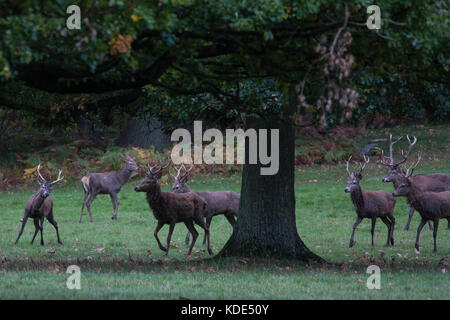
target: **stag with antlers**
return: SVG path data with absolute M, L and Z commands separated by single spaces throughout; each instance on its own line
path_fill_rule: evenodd
M 218 191 L 214 192 L 204 191 L 202 192 L 194 192 L 198 195 L 206 200 L 207 204 L 204 213 L 206 224 L 209 229 L 213 217 L 219 215 L 223 214 L 234 229 L 235 223 L 235 218 L 238 214 L 240 201 L 240 194 L 230 191 Z M 175 176 L 170 174 L 174 179 L 174 183 L 172 187 L 172 192 L 177 193 L 182 193 L 191 192 L 191 189 L 187 185 L 188 178 L 193 166 L 188 169 L 182 164 L 179 169 L 176 169 L 177 175 Z M 187 245 L 189 242 L 189 232 L 188 231 L 185 241 Z M 206 241 L 206 233 L 203 240 L 204 245 Z M 182 168 L 186 172 L 182 175 L 181 173 Z
M 168 255 L 172 234 L 176 223 L 183 222 L 189 231 L 193 235 L 193 239 L 187 255 L 190 255 L 196 241 L 198 234 L 194 226 L 195 223 L 204 229 L 207 236 L 207 241 L 208 253 L 212 255 L 212 251 L 210 247 L 209 230 L 208 226 L 204 223 L 204 209 L 206 205 L 206 201 L 195 193 L 191 192 L 181 194 L 177 194 L 169 192 L 162 192 L 158 181 L 162 176 L 162 170 L 168 168 L 170 164 L 170 159 L 168 165 L 155 169 L 158 165 L 152 166 L 148 165 L 146 176 L 139 185 L 135 187 L 135 192 L 145 192 L 149 206 L 153 212 L 154 216 L 158 222 L 154 235 L 161 250 L 166 252 L 166 256 Z M 165 247 L 162 245 L 158 237 L 158 232 L 165 224 L 169 224 L 169 232 L 167 238 L 167 246 Z
M 387 175 L 383 177 L 382 182 L 386 183 L 388 182 L 392 182 L 395 190 L 400 185 L 404 183 L 405 178 L 404 178 L 406 171 L 401 167 L 408 159 L 414 146 L 418 140 L 414 135 L 413 142 L 407 134 L 406 138 L 409 145 L 408 150 L 405 154 L 401 149 L 402 159 L 396 162 L 393 155 L 393 145 L 402 139 L 401 137 L 394 141 L 392 141 L 392 134 L 390 135 L 389 150 L 389 157 L 384 156 L 384 152 L 382 152 L 382 157 L 381 164 L 389 168 Z M 433 174 L 418 174 L 410 177 L 411 181 L 418 187 L 422 189 L 423 191 L 438 192 L 450 191 L 450 175 L 441 173 L 435 173 Z M 414 207 L 410 206 L 408 221 L 404 229 L 409 231 L 410 224 L 413 214 L 415 211 Z M 429 221 L 429 227 L 432 231 L 431 221 Z M 447 228 L 450 229 L 450 221 Z
M 28 218 L 33 218 L 35 227 L 35 232 L 31 241 L 32 245 L 38 232 L 40 231 L 41 237 L 41 245 L 44 245 L 43 234 L 43 230 L 44 218 L 46 218 L 54 227 L 56 231 L 58 243 L 62 245 L 58 229 L 58 225 L 53 216 L 53 202 L 49 195 L 54 185 L 64 179 L 61 169 L 59 171 L 58 178 L 52 182 L 47 182 L 40 172 L 40 163 L 37 168 L 37 172 L 38 176 L 37 180 L 40 186 L 39 190 L 30 197 L 27 203 L 22 221 L 22 225 L 15 243 L 16 245 L 22 234 Z
M 419 251 L 419 240 L 421 231 L 426 222 L 433 221 L 434 252 L 438 251 L 436 245 L 439 220 L 446 218 L 450 224 L 450 191 L 440 192 L 435 192 L 425 191 L 415 183 L 411 176 L 421 159 L 419 154 L 418 160 L 409 167 L 402 175 L 403 179 L 401 183 L 395 187 L 394 196 L 406 196 L 408 204 L 413 208 L 418 211 L 422 219 L 417 231 L 415 246 L 415 250 Z
M 349 158 L 346 164 L 346 169 L 349 179 L 345 191 L 350 194 L 357 216 L 350 239 L 349 247 L 354 246 L 354 234 L 357 227 L 361 222 L 365 218 L 371 219 L 372 224 L 371 231 L 371 243 L 374 247 L 374 234 L 376 219 L 379 218 L 384 222 L 388 229 L 388 233 L 386 247 L 390 244 L 394 245 L 394 239 L 393 235 L 394 231 L 395 221 L 393 214 L 396 200 L 389 192 L 382 190 L 377 191 L 361 190 L 360 181 L 362 178 L 362 172 L 363 170 L 369 162 L 369 158 L 364 155 L 364 163 L 360 165 L 360 169 L 357 173 L 349 171 L 349 164 L 352 157 Z
M 117 219 L 117 215 L 119 204 L 118 194 L 123 186 L 130 178 L 133 171 L 138 171 L 138 167 L 134 159 L 127 155 L 124 157 L 125 165 L 120 171 L 116 171 L 100 173 L 91 173 L 83 177 L 81 180 L 84 192 L 84 195 L 79 222 L 82 223 L 82 217 L 85 203 L 90 217 L 90 221 L 93 222 L 93 218 L 90 206 L 98 194 L 109 194 L 112 202 L 114 212 L 112 219 Z M 90 195 L 89 200 L 86 199 Z

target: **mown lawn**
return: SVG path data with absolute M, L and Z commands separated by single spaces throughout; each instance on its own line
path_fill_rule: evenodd
M 78 223 L 82 197 L 81 185 L 71 184 L 55 187 L 52 194 L 55 218 L 59 225 L 63 245 L 58 245 L 53 227 L 46 222 L 44 226 L 45 247 L 40 246 L 38 238 L 34 245 L 29 244 L 35 227 L 29 220 L 18 246 L 13 244 L 19 230 L 25 204 L 33 189 L 0 194 L 2 224 L 0 228 L 0 299 L 70 298 L 77 299 L 176 299 L 180 298 L 207 299 L 450 299 L 449 259 L 450 249 L 450 232 L 447 228 L 447 221 L 441 220 L 438 236 L 438 253 L 433 253 L 432 233 L 425 226 L 421 236 L 421 253 L 415 254 L 413 248 L 419 216 L 416 212 L 409 231 L 402 230 L 407 220 L 408 209 L 403 198 L 397 199 L 396 211 L 395 247 L 384 247 L 387 234 L 386 226 L 379 221 L 376 228 L 375 248 L 370 247 L 370 221 L 363 221 L 355 234 L 356 245 L 350 250 L 347 246 L 356 215 L 348 194 L 344 193 L 347 177 L 343 165 L 296 168 L 296 212 L 298 232 L 305 243 L 310 249 L 328 261 L 329 265 L 307 265 L 293 261 L 242 259 L 210 259 L 202 243 L 202 231 L 190 259 L 186 257 L 188 248 L 184 243 L 186 228 L 181 224 L 175 228 L 168 260 L 159 249 L 153 236 L 156 222 L 146 203 L 144 194 L 134 192 L 132 188 L 139 183 L 139 179 L 133 179 L 121 190 L 118 221 L 111 221 L 112 205 L 108 196 L 99 196 L 92 205 L 95 222 L 90 224 L 86 211 L 82 223 Z M 416 168 L 416 173 L 450 172 L 448 126 L 409 128 L 419 139 L 414 151 L 420 151 L 425 160 Z M 240 177 L 200 176 L 191 180 L 191 188 L 197 190 L 240 190 Z M 215 217 L 212 224 L 211 236 L 212 248 L 215 253 L 219 252 L 231 234 L 231 227 L 223 217 Z M 373 157 L 362 182 L 363 188 L 392 190 L 392 185 L 380 183 L 386 169 L 376 164 Z M 67 265 L 78 264 L 81 269 L 81 290 L 70 290 L 66 288 Z M 381 267 L 381 290 L 368 290 L 366 268 L 373 263 Z M 168 229 L 166 225 L 159 234 L 164 243 Z M 387 130 L 370 131 L 371 137 L 379 136 Z M 371 138 L 362 137 L 361 146 Z M 405 132 L 400 127 L 392 131 Z

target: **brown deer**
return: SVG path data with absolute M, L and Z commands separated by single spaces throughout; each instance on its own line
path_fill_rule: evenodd
M 61 176 L 62 171 L 60 169 L 57 180 L 51 182 L 47 182 L 40 173 L 40 163 L 37 168 L 38 178 L 37 180 L 40 186 L 39 190 L 30 197 L 26 205 L 24 216 L 21 221 L 22 225 L 15 243 L 17 244 L 22 234 L 28 218 L 33 218 L 35 227 L 35 231 L 31 243 L 32 245 L 38 232 L 40 231 L 41 237 L 41 245 L 44 245 L 43 234 L 43 228 L 44 218 L 53 225 L 56 231 L 58 243 L 62 244 L 59 233 L 57 223 L 54 219 L 53 214 L 53 202 L 49 195 L 54 185 L 65 178 Z
M 213 216 L 215 216 L 223 214 L 234 229 L 235 223 L 235 218 L 239 212 L 240 194 L 230 191 L 218 191 L 214 192 L 204 191 L 202 192 L 194 192 L 207 201 L 207 203 L 204 211 L 204 215 L 206 219 L 206 224 L 209 230 Z M 191 190 L 187 185 L 189 174 L 193 167 L 192 165 L 188 170 L 182 163 L 181 168 L 177 169 L 177 176 L 170 174 L 174 179 L 174 183 L 172 187 L 172 192 L 177 193 L 184 193 L 191 192 Z M 189 237 L 190 233 L 188 231 L 185 241 L 187 245 L 189 242 Z M 203 246 L 206 242 L 206 232 L 203 241 Z M 181 169 L 184 169 L 185 173 L 180 175 Z
M 208 253 L 212 255 L 213 253 L 210 247 L 210 243 L 209 228 L 205 225 L 203 212 L 206 204 L 205 200 L 196 194 L 192 192 L 181 194 L 177 194 L 169 192 L 162 192 L 158 181 L 162 175 L 161 170 L 167 168 L 170 164 L 170 159 L 167 165 L 159 168 L 159 170 L 155 170 L 156 165 L 152 167 L 148 163 L 148 169 L 146 173 L 146 177 L 139 185 L 134 188 L 136 192 L 146 192 L 147 201 L 155 217 L 158 222 L 154 234 L 160 249 L 166 252 L 166 257 L 168 255 L 172 234 L 176 223 L 183 222 L 189 231 L 193 235 L 193 239 L 187 255 L 190 255 L 196 241 L 198 234 L 194 226 L 194 222 L 204 229 L 207 236 Z M 167 238 L 167 248 L 162 245 L 158 237 L 158 232 L 165 224 L 169 224 L 169 232 Z
M 371 243 L 374 247 L 374 234 L 376 219 L 379 218 L 385 223 L 388 228 L 388 234 L 386 246 L 390 244 L 394 245 L 394 239 L 393 235 L 394 231 L 395 221 L 393 214 L 396 200 L 389 192 L 382 190 L 377 191 L 361 190 L 360 181 L 362 178 L 362 171 L 369 162 L 369 158 L 364 155 L 365 164 L 360 164 L 360 170 L 356 173 L 349 171 L 349 164 L 351 156 L 347 162 L 346 169 L 349 177 L 345 192 L 350 193 L 351 199 L 354 205 L 357 216 L 356 220 L 353 226 L 353 230 L 351 235 L 349 247 L 354 246 L 354 234 L 357 227 L 364 218 L 371 219 L 372 224 L 371 231 Z
M 418 211 L 422 219 L 417 231 L 415 246 L 415 250 L 419 251 L 419 241 L 421 230 L 427 221 L 433 221 L 433 226 L 434 252 L 437 252 L 437 235 L 439 220 L 444 218 L 449 219 L 450 217 L 450 191 L 436 192 L 425 191 L 410 177 L 417 166 L 421 159 L 419 155 L 417 162 L 412 164 L 403 174 L 404 180 L 398 185 L 397 185 L 393 194 L 395 196 L 406 196 L 408 204 L 416 210 Z
M 405 179 L 404 177 L 406 172 L 401 166 L 407 161 L 413 147 L 417 143 L 417 138 L 413 136 L 413 141 L 406 135 L 409 145 L 408 151 L 405 153 L 402 151 L 403 158 L 397 162 L 394 161 L 393 152 L 393 145 L 403 138 L 401 137 L 394 141 L 392 141 L 392 135 L 390 135 L 389 153 L 389 157 L 385 157 L 383 152 L 381 156 L 389 161 L 381 160 L 382 165 L 388 167 L 389 171 L 386 176 L 383 177 L 382 182 L 392 182 L 395 188 L 404 183 Z M 437 192 L 450 191 L 450 175 L 441 173 L 436 173 L 434 174 L 418 174 L 410 177 L 413 183 L 424 191 Z M 411 220 L 415 210 L 411 205 L 408 220 L 404 229 L 409 230 Z M 428 221 L 429 229 L 432 230 L 431 221 Z M 450 229 L 450 219 L 448 225 L 448 229 Z
M 83 177 L 81 180 L 84 192 L 84 197 L 81 210 L 80 218 L 79 222 L 82 223 L 82 217 L 85 204 L 89 213 L 90 221 L 93 222 L 93 218 L 90 206 L 98 194 L 109 194 L 113 205 L 114 212 L 112 219 L 117 219 L 117 215 L 119 204 L 118 193 L 120 192 L 121 188 L 129 179 L 133 171 L 137 171 L 139 169 L 134 159 L 127 155 L 124 159 L 125 163 L 124 167 L 120 171 L 116 171 L 100 173 L 91 173 Z M 86 201 L 89 194 L 90 196 L 86 203 Z

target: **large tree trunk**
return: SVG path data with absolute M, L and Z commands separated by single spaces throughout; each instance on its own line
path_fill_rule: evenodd
M 248 118 L 247 123 L 247 128 L 256 128 L 279 129 L 279 143 L 280 165 L 278 173 L 274 175 L 260 175 L 261 164 L 245 164 L 243 169 L 240 206 L 237 222 L 232 235 L 218 256 L 233 256 L 275 258 L 292 258 L 306 261 L 310 260 L 323 261 L 306 247 L 299 236 L 296 227 L 294 181 L 294 166 L 295 128 L 274 119 Z M 284 107 L 284 116 L 286 120 L 295 111 L 296 97 L 294 88 L 289 89 L 289 104 Z

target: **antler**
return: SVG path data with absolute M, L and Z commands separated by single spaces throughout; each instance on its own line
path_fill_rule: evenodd
M 134 163 L 135 161 L 132 157 L 128 155 L 123 155 L 125 156 L 122 156 L 124 161 L 127 162 L 132 162 Z
M 352 157 L 353 156 L 350 156 L 346 163 L 346 170 L 349 176 L 351 175 L 350 171 L 349 170 L 349 163 Z
M 418 159 L 415 163 L 413 162 L 410 167 L 406 170 L 405 177 L 410 177 L 421 160 L 422 159 L 420 155 L 418 155 Z
M 55 181 L 54 181 L 49 184 L 53 185 L 60 181 L 64 179 L 64 176 L 61 176 L 62 172 L 62 170 L 59 170 L 58 177 Z
M 392 134 L 390 134 L 389 153 L 390 154 L 389 157 L 385 157 L 384 155 L 384 151 L 382 149 L 382 157 L 385 158 L 389 159 L 389 162 L 386 162 L 382 160 L 381 161 L 382 164 L 389 167 L 393 167 L 395 166 L 394 162 L 393 153 L 393 145 L 399 141 L 404 137 L 402 136 L 393 142 L 392 139 Z
M 37 169 L 38 177 L 43 181 L 41 182 L 46 182 L 46 179 L 44 178 L 43 177 L 40 173 L 39 168 L 40 170 L 40 165 L 39 163 Z
M 405 157 L 403 150 L 401 152 L 404 157 L 401 161 L 395 164 L 394 166 L 398 166 L 404 163 L 408 158 L 411 152 L 412 148 L 416 143 L 417 141 L 417 139 L 414 135 L 413 138 L 414 141 L 412 143 L 411 141 L 408 135 L 407 134 L 407 138 L 409 145 L 408 151 Z
M 170 173 L 170 172 L 169 170 L 169 174 L 175 179 L 179 178 L 181 171 L 183 168 L 181 165 L 179 169 L 178 170 L 175 166 L 175 170 L 177 171 L 177 175 L 175 176 Z
M 194 168 L 194 165 L 190 165 L 192 166 L 188 169 L 183 165 L 185 164 L 182 164 L 182 168 L 185 170 L 185 174 L 180 178 L 183 179 L 188 176 L 190 171 Z
M 171 159 L 170 158 L 167 164 L 167 165 L 160 167 L 160 169 L 159 170 L 154 172 L 153 169 L 159 165 L 157 163 L 156 165 L 152 167 L 152 165 L 151 167 L 149 162 L 148 165 L 149 170 L 148 172 L 152 174 L 155 174 L 159 172 L 163 169 L 167 168 L 170 164 L 171 163 Z
M 363 155 L 364 160 L 364 164 L 359 163 L 360 169 L 358 173 L 358 174 L 362 174 L 361 173 L 365 167 L 370 161 L 370 158 L 365 155 Z M 351 173 L 349 169 L 349 164 L 352 157 L 353 156 L 350 156 L 346 163 L 346 170 L 349 176 L 351 175 Z
M 364 160 L 364 164 L 360 164 L 360 167 L 359 174 L 361 174 L 366 165 L 370 162 L 370 158 L 365 155 L 363 155 Z

